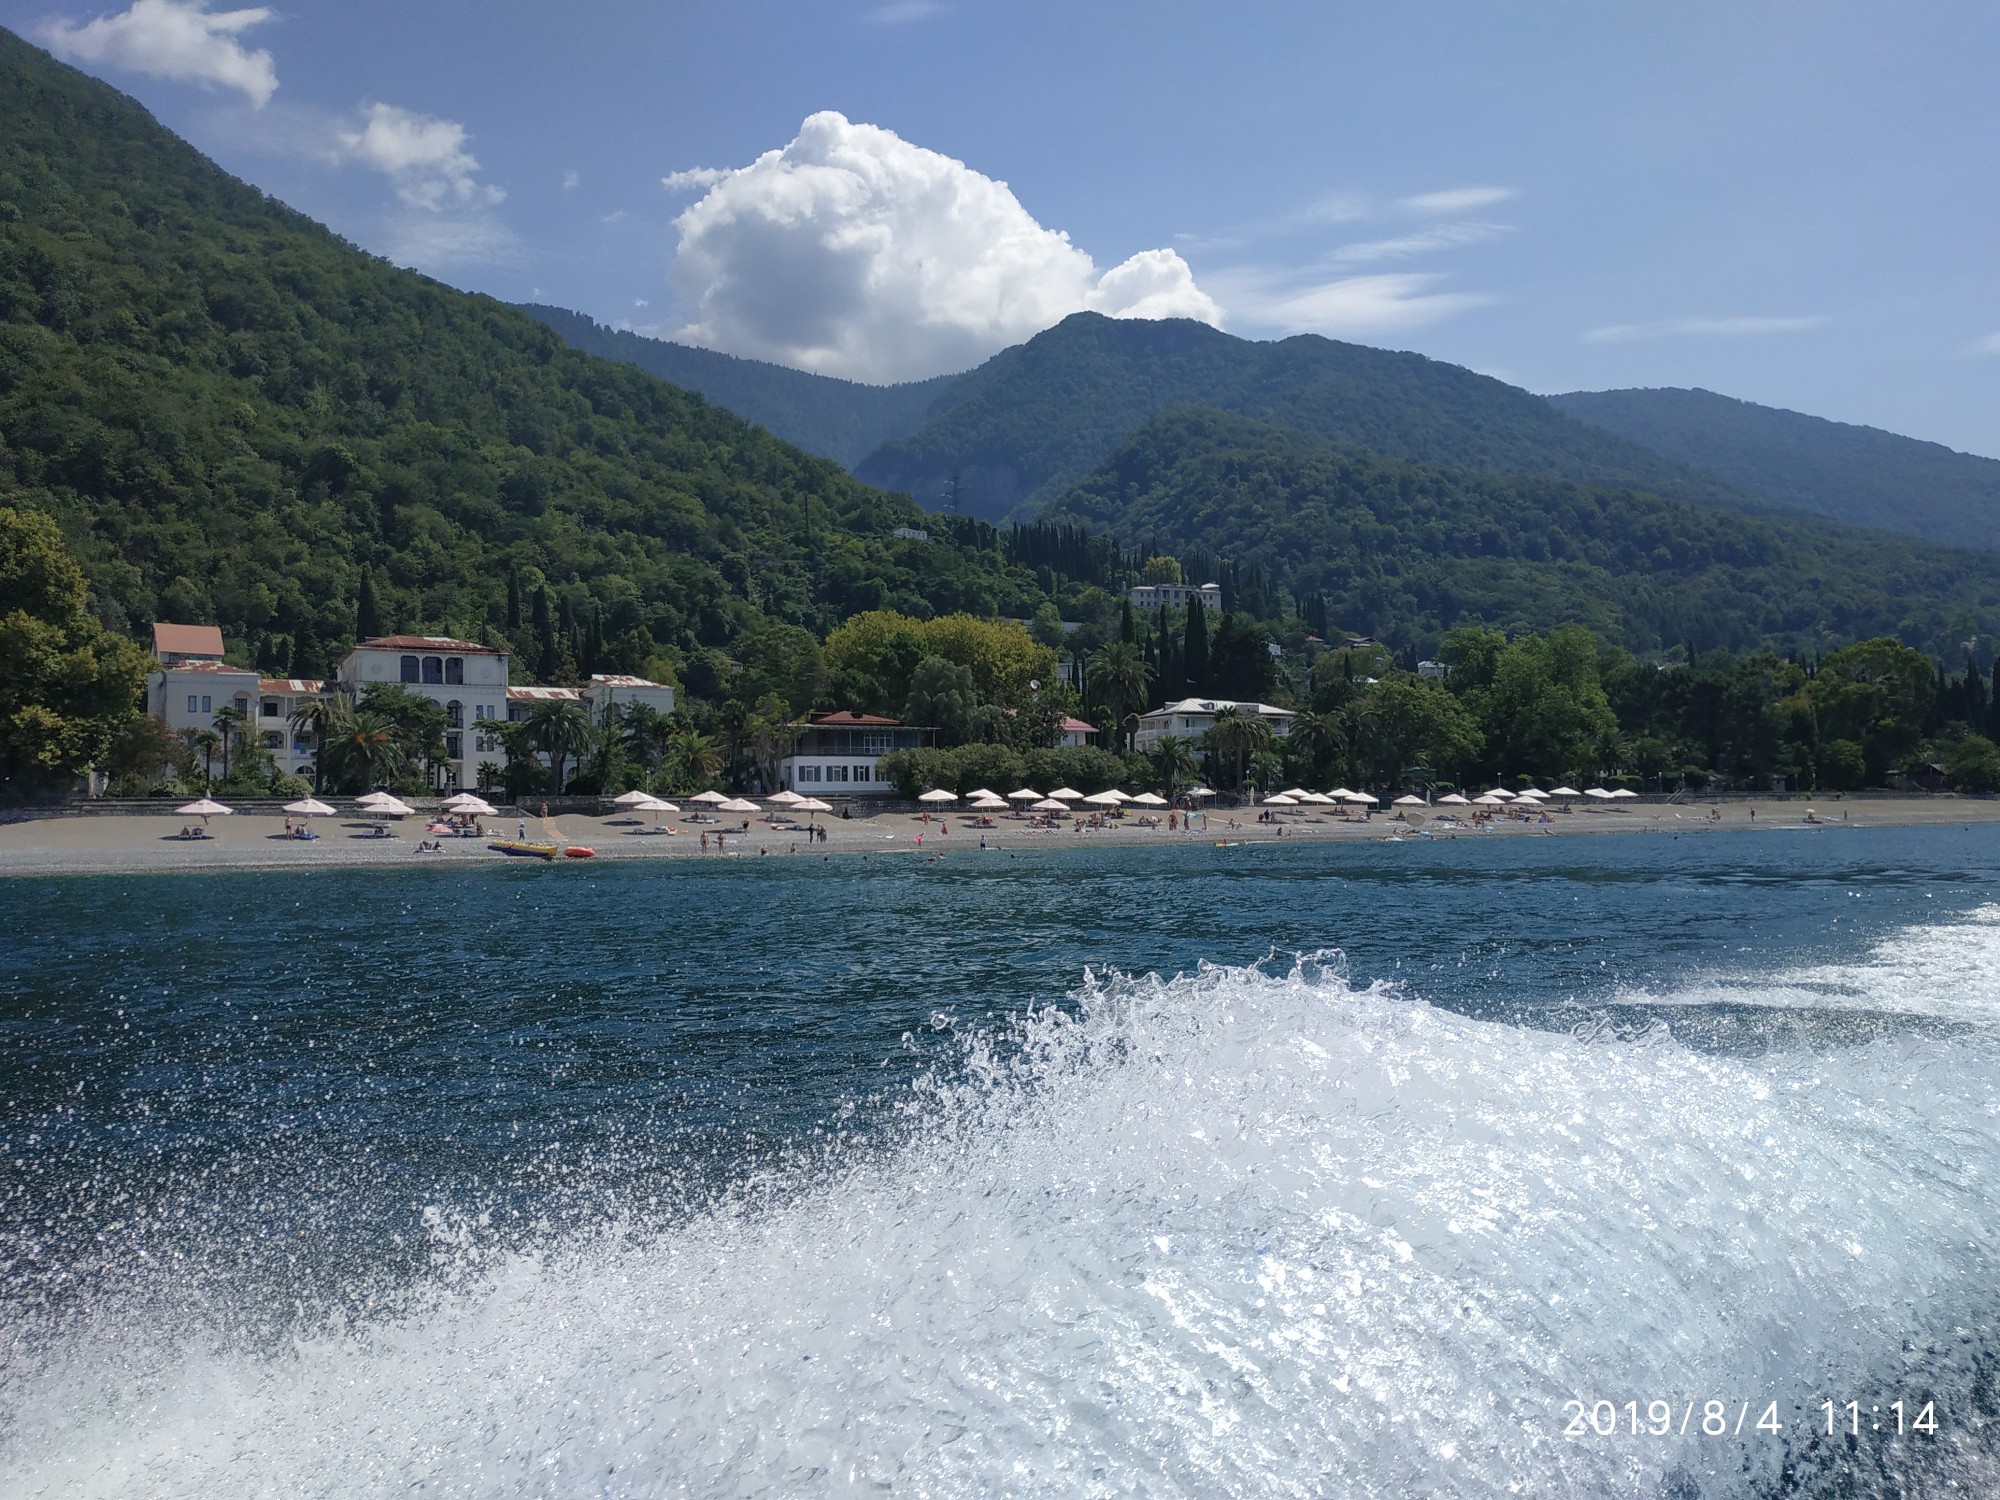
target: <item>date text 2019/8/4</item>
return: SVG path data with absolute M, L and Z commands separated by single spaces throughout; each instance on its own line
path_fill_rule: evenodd
M 1731 1402 L 1716 1398 L 1679 1402 L 1656 1398 L 1646 1403 L 1600 1399 L 1589 1402 L 1573 1398 L 1563 1403 L 1565 1437 L 1609 1437 L 1622 1433 L 1633 1436 L 1741 1436 L 1747 1433 L 1780 1436 L 1787 1430 L 1776 1400 Z M 1933 1400 L 1919 1406 L 1901 1399 L 1864 1408 L 1857 1399 L 1839 1403 L 1829 1399 L 1818 1402 L 1819 1421 L 1799 1418 L 1798 1428 L 1812 1427 L 1830 1437 L 1842 1433 L 1858 1437 L 1866 1433 L 1935 1435 L 1939 1426 Z

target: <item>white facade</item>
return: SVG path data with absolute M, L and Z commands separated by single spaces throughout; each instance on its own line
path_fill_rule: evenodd
M 607 707 L 616 706 L 621 710 L 631 703 L 641 703 L 664 715 L 670 715 L 675 709 L 677 691 L 672 686 L 655 683 L 641 677 L 619 674 L 593 674 L 589 684 L 582 692 L 582 697 L 590 709 L 593 720 L 602 720 Z
M 793 752 L 778 763 L 781 786 L 808 796 L 891 796 L 896 788 L 880 771 L 881 757 L 899 750 L 920 748 L 930 732 L 881 717 L 843 712 L 812 715 Z
M 185 660 L 163 664 L 148 677 L 147 713 L 163 720 L 173 732 L 212 730 L 217 713 L 228 707 L 242 711 L 246 725 L 254 727 L 260 680 L 256 672 L 207 660 Z
M 1222 609 L 1222 592 L 1218 583 L 1211 582 L 1198 586 L 1187 584 L 1138 585 L 1131 588 L 1128 596 L 1134 609 L 1153 610 L 1168 606 L 1184 608 L 1192 601 L 1199 600 L 1209 614 L 1219 614 Z
M 1296 714 L 1292 711 L 1261 703 L 1192 698 L 1169 704 L 1141 716 L 1134 743 L 1141 752 L 1163 737 L 1170 735 L 1186 739 L 1198 738 L 1212 728 L 1219 713 L 1231 707 L 1253 713 L 1269 722 L 1275 736 L 1286 737 Z
M 246 727 L 252 738 L 270 753 L 279 772 L 311 777 L 317 751 L 310 741 L 301 740 L 291 721 L 291 715 L 302 705 L 322 699 L 327 695 L 324 682 L 316 679 L 260 679 L 255 709 Z
M 486 760 L 504 766 L 506 752 L 497 737 L 482 733 L 477 726 L 488 720 L 506 720 L 508 708 L 508 656 L 492 647 L 446 637 L 392 636 L 361 641 L 341 659 L 336 671 L 337 686 L 357 699 L 368 687 L 379 684 L 396 685 L 438 703 L 445 711 L 447 775 L 454 786 L 476 786 L 479 765 Z

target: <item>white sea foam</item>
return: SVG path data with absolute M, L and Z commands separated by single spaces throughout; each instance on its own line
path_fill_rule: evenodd
M 1037 1015 L 1000 1043 L 971 1039 L 964 1069 L 924 1090 L 908 1141 L 693 1221 L 482 1257 L 438 1216 L 440 1272 L 428 1295 L 399 1315 L 251 1352 L 218 1331 L 76 1325 L 39 1350 L 5 1355 L 0 1460 L 9 1493 L 103 1496 L 658 1496 L 903 1492 L 919 1495 L 1731 1495 L 1777 1471 L 1779 1443 L 1565 1435 L 1564 1400 L 1723 1400 L 1781 1401 L 1787 1423 L 1815 1420 L 1822 1393 L 1863 1396 L 1929 1338 L 1946 1338 L 1995 1283 L 1988 1236 L 2000 1150 L 2000 1050 L 1986 1031 L 1749 1058 L 1697 1053 L 1663 1036 L 1599 1043 L 1467 1019 L 1310 961 L 1286 973 L 1216 968 L 1176 979 L 1091 982 L 1076 1015 Z M 2000 928 L 1977 924 L 1988 974 L 2000 967 Z

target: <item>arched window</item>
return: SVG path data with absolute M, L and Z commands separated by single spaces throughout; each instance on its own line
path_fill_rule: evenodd
M 400 660 L 400 682 L 408 684 L 419 683 L 419 662 L 417 657 L 413 655 L 403 655 Z
M 443 685 L 443 666 L 441 658 L 434 656 L 425 656 L 422 662 L 422 683 L 427 684 Z
M 464 662 L 462 658 L 454 657 L 446 659 L 444 680 L 447 685 L 462 685 L 464 681 Z
M 463 727 L 463 706 L 459 700 L 451 700 L 446 704 L 447 726 L 452 729 L 458 729 Z

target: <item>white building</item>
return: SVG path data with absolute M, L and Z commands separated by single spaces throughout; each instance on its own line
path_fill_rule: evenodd
M 217 713 L 231 707 L 241 711 L 246 722 L 252 722 L 260 681 L 255 671 L 226 665 L 220 628 L 158 622 L 153 628 L 156 669 L 148 676 L 146 710 L 176 733 L 212 730 Z
M 1072 716 L 1065 715 L 1059 726 L 1057 748 L 1080 748 L 1089 744 L 1089 737 L 1098 733 L 1097 727 Z
M 1222 609 L 1222 592 L 1218 583 L 1211 582 L 1198 586 L 1187 584 L 1138 585 L 1130 588 L 1128 596 L 1134 609 L 1153 610 L 1168 606 L 1184 608 L 1192 601 L 1199 600 L 1208 614 L 1219 614 Z
M 396 685 L 439 704 L 446 716 L 446 777 L 450 784 L 468 788 L 476 785 L 479 764 L 486 759 L 504 765 L 506 755 L 497 738 L 480 733 L 476 727 L 485 720 L 506 719 L 509 705 L 507 654 L 482 644 L 445 637 L 417 636 L 387 636 L 361 641 L 338 662 L 335 681 L 339 689 L 358 699 L 368 687 L 379 684 Z
M 1136 749 L 1143 751 L 1163 737 L 1170 735 L 1186 739 L 1197 739 L 1212 728 L 1219 713 L 1232 708 L 1251 712 L 1270 723 L 1274 736 L 1285 737 L 1297 715 L 1293 711 L 1261 703 L 1230 700 L 1190 698 L 1166 705 L 1141 716 L 1134 743 Z
M 893 784 L 880 774 L 879 760 L 892 752 L 923 747 L 931 732 L 884 717 L 842 711 L 810 714 L 794 751 L 779 762 L 780 785 L 808 796 L 888 796 L 894 793 Z
M 309 741 L 301 740 L 291 721 L 292 714 L 303 705 L 323 699 L 327 694 L 324 682 L 318 679 L 281 679 L 259 678 L 256 710 L 249 722 L 248 730 L 258 743 L 271 754 L 280 773 L 311 777 L 315 763 L 316 747 Z
M 671 685 L 658 684 L 637 676 L 618 674 L 593 674 L 589 684 L 582 692 L 582 698 L 590 709 L 593 720 L 601 720 L 608 707 L 624 708 L 633 703 L 644 704 L 662 715 L 669 715 L 675 710 L 676 690 Z

